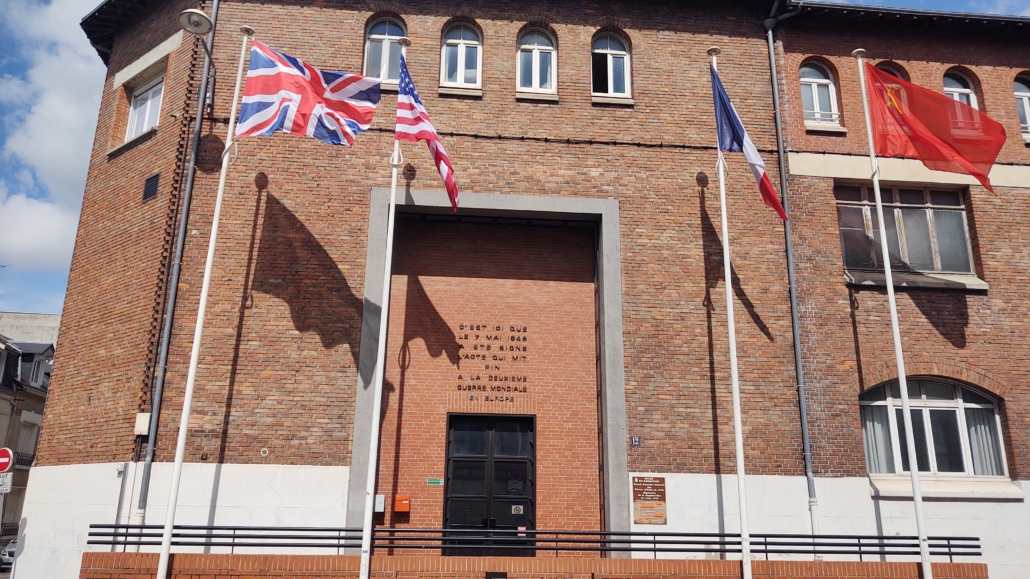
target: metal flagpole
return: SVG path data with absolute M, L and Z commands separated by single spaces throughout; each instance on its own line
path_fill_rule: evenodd
M 736 470 L 740 516 L 741 550 L 743 579 L 751 579 L 752 575 L 745 479 L 743 441 L 736 344 L 728 226 L 725 183 L 726 166 L 721 148 L 718 153 L 717 171 L 719 180 L 724 269 L 724 282 L 726 294 L 726 307 L 730 355 Z M 718 47 L 711 47 L 708 51 L 713 69 L 717 70 L 717 56 L 722 50 Z
M 213 267 L 219 221 L 229 162 L 229 152 L 233 142 L 235 123 L 245 60 L 255 30 L 248 26 L 241 26 L 240 30 L 244 34 L 225 147 L 222 154 L 222 163 L 213 216 L 208 250 L 199 304 L 180 424 L 177 441 L 166 519 L 163 531 L 161 549 L 156 579 L 167 579 L 171 542 L 189 422 L 192 398 L 199 360 L 204 321 Z
M 377 359 L 373 381 L 374 388 L 372 414 L 372 429 L 369 445 L 369 454 L 362 534 L 360 569 L 360 579 L 369 579 L 371 550 L 374 497 L 378 466 L 378 451 L 380 435 L 382 396 L 385 367 L 385 358 L 392 270 L 392 260 L 395 218 L 395 203 L 399 166 L 404 163 L 399 141 L 395 139 L 394 150 L 390 160 L 392 167 L 391 191 L 388 208 L 387 247 L 386 245 L 382 301 L 378 339 Z
M 851 54 L 857 58 L 869 147 L 872 176 L 880 238 L 889 306 L 899 383 L 902 402 L 903 420 L 913 493 L 913 498 L 920 549 L 922 572 L 922 579 L 933 579 L 932 568 L 929 556 L 929 548 L 925 525 L 919 472 L 909 402 L 907 383 L 889 253 L 889 249 L 881 199 L 878 164 L 875 149 L 870 114 L 863 59 L 866 53 L 865 49 L 857 49 Z

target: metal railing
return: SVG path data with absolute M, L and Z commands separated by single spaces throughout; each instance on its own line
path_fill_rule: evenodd
M 740 534 L 723 533 L 624 532 L 513 530 L 376 528 L 372 545 L 377 549 L 437 550 L 445 554 L 478 555 L 535 555 L 539 553 L 571 551 L 648 553 L 657 558 L 660 553 L 741 553 Z M 228 547 L 231 553 L 240 548 L 318 548 L 333 549 L 360 548 L 360 528 L 305 527 L 205 526 L 176 525 L 173 530 L 172 545 L 182 547 Z M 751 534 L 751 551 L 755 556 L 786 555 L 822 555 L 855 556 L 861 561 L 871 558 L 919 555 L 918 537 L 912 536 L 769 534 Z M 87 545 L 152 546 L 160 545 L 162 525 L 132 525 L 92 524 Z M 929 536 L 931 555 L 949 558 L 981 556 L 981 547 L 979 537 Z
M 35 453 L 29 453 L 15 452 L 15 466 L 31 467 L 35 459 Z
M 19 523 L 5 523 L 0 526 L 0 536 L 16 536 L 19 531 Z

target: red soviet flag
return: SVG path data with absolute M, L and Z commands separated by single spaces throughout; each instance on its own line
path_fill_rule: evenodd
M 870 111 L 876 154 L 883 156 L 917 158 L 929 169 L 971 175 L 993 193 L 988 174 L 1006 138 L 1006 133 L 1002 125 L 976 109 L 946 96 L 899 79 L 866 63 L 867 83 L 870 95 Z

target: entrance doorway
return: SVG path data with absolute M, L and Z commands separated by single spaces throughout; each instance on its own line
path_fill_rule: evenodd
M 531 556 L 530 541 L 520 540 L 517 533 L 491 533 L 496 530 L 515 531 L 535 529 L 535 418 L 530 416 L 478 415 L 453 414 L 448 417 L 447 466 L 444 513 L 444 528 L 462 531 L 447 536 L 455 538 L 447 545 L 486 545 L 486 548 L 448 548 L 443 551 L 447 555 Z

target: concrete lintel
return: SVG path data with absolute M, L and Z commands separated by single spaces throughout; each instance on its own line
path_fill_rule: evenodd
M 597 259 L 601 317 L 602 376 L 603 460 L 606 530 L 630 531 L 630 495 L 627 460 L 625 390 L 621 292 L 621 249 L 618 199 L 507 195 L 462 192 L 458 215 L 474 215 L 599 221 L 600 225 L 599 252 Z M 371 383 L 378 343 L 379 317 L 383 300 L 382 280 L 385 263 L 386 228 L 389 188 L 373 188 L 371 194 L 362 327 L 348 502 L 347 526 L 360 528 L 363 518 L 364 498 L 369 459 L 368 444 L 373 421 L 370 415 L 373 402 Z M 444 191 L 411 190 L 398 194 L 398 210 L 450 214 L 450 204 Z

